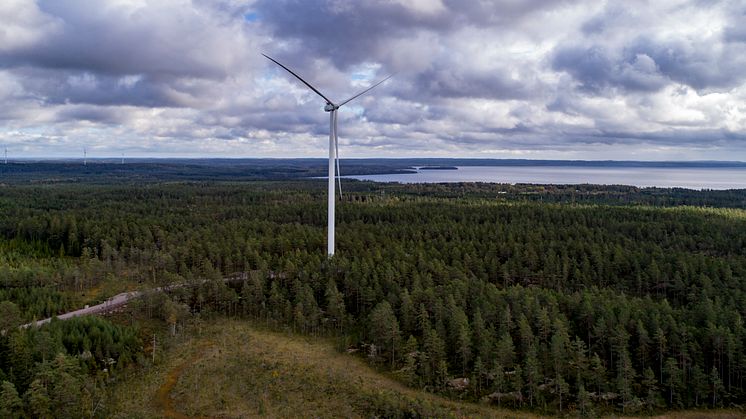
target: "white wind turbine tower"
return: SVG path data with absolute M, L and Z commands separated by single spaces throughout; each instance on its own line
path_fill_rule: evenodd
M 88 165 L 87 164 L 87 150 L 84 146 L 84 166 Z
M 323 110 L 330 113 L 329 157 L 328 170 L 328 233 L 327 244 L 328 256 L 331 257 L 335 254 L 335 189 L 334 185 L 335 181 L 335 162 L 336 164 L 336 171 L 339 172 L 338 148 L 337 123 L 337 113 L 338 109 L 349 102 L 366 93 L 389 79 L 392 75 L 387 77 L 348 99 L 338 104 L 334 103 L 313 86 L 304 80 L 297 74 L 281 63 L 265 54 L 261 54 L 290 73 L 327 102 Z M 341 193 L 341 183 L 340 186 L 340 195 Z

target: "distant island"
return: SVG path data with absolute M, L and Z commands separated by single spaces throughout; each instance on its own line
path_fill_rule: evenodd
M 418 168 L 418 170 L 458 170 L 458 167 L 452 166 L 423 166 Z

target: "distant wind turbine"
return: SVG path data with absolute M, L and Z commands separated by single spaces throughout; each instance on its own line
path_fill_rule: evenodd
M 281 63 L 265 54 L 261 54 L 265 57 L 281 67 L 291 74 L 326 101 L 324 110 L 330 113 L 329 157 L 328 170 L 328 233 L 327 244 L 328 256 L 332 257 L 335 252 L 335 177 L 335 162 L 336 164 L 336 171 L 339 172 L 338 148 L 337 121 L 337 112 L 339 108 L 371 90 L 384 82 L 394 75 L 391 75 L 376 83 L 361 92 L 338 104 L 333 102 L 314 87 L 303 79 L 297 74 Z M 341 182 L 339 185 L 341 196 Z
M 87 150 L 84 146 L 84 166 L 88 165 L 87 164 Z
M 8 159 L 7 155 L 8 151 L 6 146 L 4 149 L 4 164 L 8 165 Z

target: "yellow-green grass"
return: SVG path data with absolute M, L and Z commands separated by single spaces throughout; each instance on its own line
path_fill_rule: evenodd
M 412 389 L 376 371 L 358 357 L 337 352 L 330 340 L 270 332 L 241 321 L 224 320 L 203 325 L 201 333 L 189 337 L 164 354 L 164 363 L 146 374 L 129 378 L 111 390 L 115 398 L 109 401 L 110 412 L 118 417 L 200 417 L 233 418 L 262 417 L 394 417 L 410 413 L 425 417 L 479 417 L 524 418 L 537 417 L 528 413 L 497 409 L 489 406 L 449 400 L 429 393 Z
M 683 411 L 675 411 L 663 414 L 659 414 L 650 416 L 642 416 L 654 419 L 741 419 L 746 418 L 746 412 L 740 412 L 733 410 L 725 410 L 719 409 L 717 410 L 703 410 L 699 411 L 695 410 Z M 609 418 L 617 418 L 622 419 L 633 418 L 633 416 L 606 416 Z M 634 418 L 638 418 L 641 416 L 637 416 Z

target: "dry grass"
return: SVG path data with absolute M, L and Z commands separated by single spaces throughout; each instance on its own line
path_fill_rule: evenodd
M 746 418 L 746 413 L 728 410 L 714 410 L 710 411 L 704 410 L 702 411 L 688 411 L 672 412 L 660 415 L 649 416 L 650 419 L 742 419 Z M 621 419 L 633 418 L 626 416 L 608 416 Z
M 114 390 L 117 395 L 111 406 L 111 411 L 121 418 L 172 417 L 247 418 L 252 417 L 388 417 L 410 412 L 429 417 L 484 417 L 517 418 L 537 417 L 526 413 L 494 409 L 488 406 L 452 401 L 427 393 L 411 389 L 373 370 L 364 361 L 352 356 L 338 353 L 330 341 L 265 331 L 245 322 L 224 320 L 204 326 L 201 336 L 190 337 L 168 353 L 168 361 L 142 377 L 133 377 L 118 385 Z
M 215 344 L 190 368 L 184 370 L 172 394 L 175 402 L 188 416 L 223 417 L 363 417 L 396 415 L 411 410 L 428 416 L 451 417 L 527 417 L 526 414 L 493 409 L 485 406 L 450 401 L 430 394 L 410 389 L 374 371 L 363 361 L 355 357 L 338 353 L 329 341 L 270 332 L 252 327 L 244 322 L 230 321 L 215 329 L 211 339 Z

